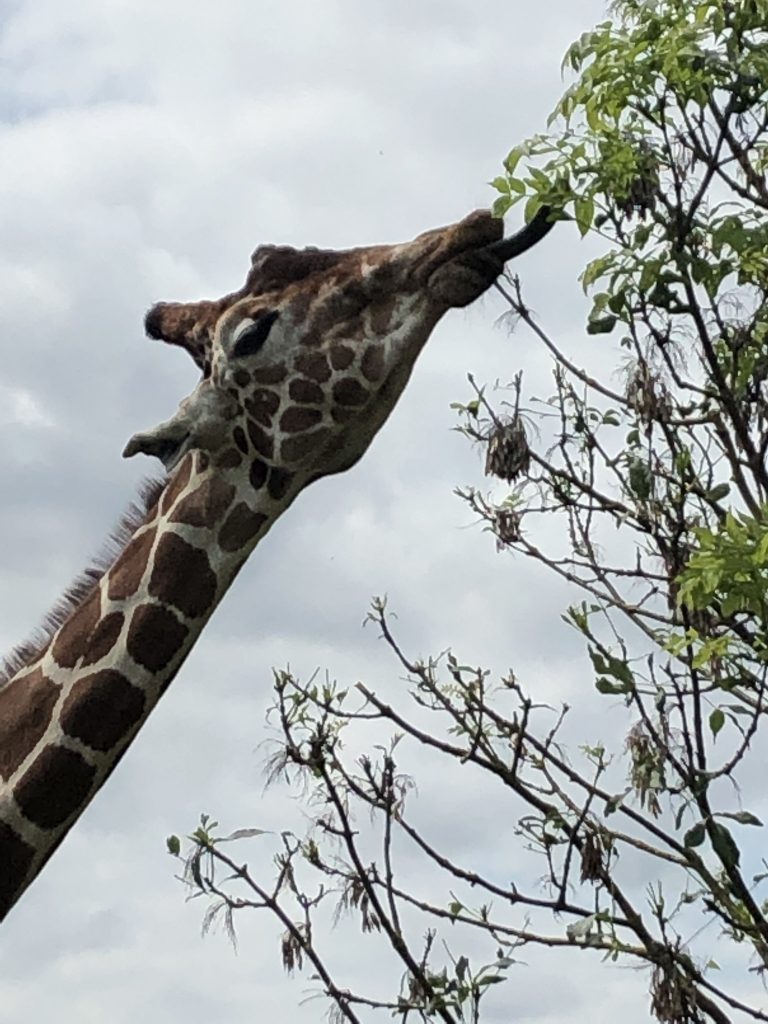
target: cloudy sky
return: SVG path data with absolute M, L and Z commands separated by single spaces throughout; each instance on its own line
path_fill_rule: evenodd
M 266 241 L 334 247 L 405 240 L 492 201 L 488 186 L 510 146 L 543 126 L 562 88 L 559 63 L 569 42 L 605 14 L 601 0 L 485 1 L 449 0 L 220 0 L 213 6 L 170 0 L 0 0 L 0 609 L 0 648 L 23 639 L 72 575 L 90 558 L 151 465 L 119 458 L 127 437 L 171 415 L 197 376 L 185 354 L 144 339 L 142 313 L 153 301 L 215 297 L 240 286 L 255 244 Z M 525 368 L 530 391 L 546 392 L 547 363 L 530 337 L 494 326 L 502 308 L 493 295 L 446 318 L 431 340 L 405 397 L 362 463 L 348 474 L 318 483 L 300 498 L 251 559 L 179 676 L 115 774 L 3 928 L 0 938 L 0 1020 L 11 1024 L 56 1018 L 61 1024 L 179 1022 L 321 1019 L 321 1004 L 299 1005 L 305 985 L 281 976 L 275 927 L 263 916 L 244 923 L 237 957 L 221 934 L 200 939 L 200 903 L 187 904 L 163 845 L 166 834 L 191 830 L 201 810 L 215 814 L 228 829 L 247 825 L 278 830 L 301 820 L 283 791 L 263 792 L 263 742 L 272 666 L 288 665 L 303 678 L 320 667 L 347 684 L 361 678 L 383 693 L 401 685 L 397 668 L 363 618 L 372 595 L 387 593 L 408 651 L 426 654 L 453 644 L 469 659 L 503 670 L 510 665 L 549 701 L 590 682 L 582 656 L 558 617 L 568 598 L 533 567 L 499 554 L 451 492 L 457 484 L 481 484 L 481 458 L 454 432 L 450 401 L 468 398 L 466 372 L 491 381 Z M 644 1021 L 645 978 L 633 972 L 533 953 L 508 990 L 502 1019 L 549 1021 L 590 1018 L 598 1004 L 629 1022 Z M 529 253 L 519 266 L 529 302 L 560 341 L 580 344 L 584 305 L 576 279 L 585 257 L 572 231 L 563 228 L 557 242 Z M 458 776 L 448 795 L 426 765 L 423 786 L 436 834 L 450 836 L 460 820 L 464 857 L 503 840 L 513 874 L 516 854 L 493 805 Z M 339 935 L 336 951 L 363 980 L 377 968 Z M 268 871 L 271 846 L 246 854 Z

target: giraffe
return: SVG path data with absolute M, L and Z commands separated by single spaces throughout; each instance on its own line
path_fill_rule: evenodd
M 32 882 L 108 776 L 180 668 L 213 611 L 256 545 L 305 487 L 318 478 L 346 470 L 359 460 L 392 410 L 431 331 L 448 309 L 470 304 L 491 286 L 508 260 L 536 244 L 551 227 L 549 210 L 543 210 L 521 231 L 504 241 L 501 221 L 479 210 L 455 224 L 422 234 L 409 243 L 338 251 L 265 245 L 255 249 L 244 287 L 215 301 L 157 303 L 145 317 L 147 335 L 185 349 L 201 369 L 201 380 L 170 419 L 129 439 L 123 456 L 145 453 L 160 459 L 166 474 L 128 514 L 114 538 L 114 556 L 86 571 L 52 611 L 40 635 L 11 654 L 0 679 L 0 921 Z

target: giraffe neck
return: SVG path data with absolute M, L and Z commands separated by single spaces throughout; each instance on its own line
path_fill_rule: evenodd
M 43 651 L 0 687 L 0 921 L 39 872 L 110 773 L 178 671 L 209 618 L 253 548 L 301 488 L 294 480 L 272 469 L 258 491 L 235 469 L 214 468 L 202 451 L 189 452 L 119 556 L 53 635 Z

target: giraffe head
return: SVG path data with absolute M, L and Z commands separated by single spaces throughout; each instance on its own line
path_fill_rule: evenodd
M 217 301 L 157 304 L 146 315 L 149 336 L 184 347 L 202 369 L 203 378 L 172 419 L 129 440 L 124 455 L 142 452 L 159 457 L 170 471 L 192 447 L 205 451 L 214 465 L 232 469 L 245 468 L 255 489 L 266 486 L 274 500 L 316 478 L 348 468 L 359 459 L 394 406 L 432 329 L 449 308 L 467 305 L 483 293 L 503 270 L 504 259 L 536 242 L 550 226 L 541 219 L 523 242 L 501 242 L 502 222 L 479 210 L 453 225 L 427 232 L 409 243 L 339 251 L 263 246 L 255 250 L 246 283 L 240 290 Z

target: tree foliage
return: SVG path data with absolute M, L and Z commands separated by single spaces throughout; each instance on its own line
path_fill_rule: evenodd
M 213 899 L 207 920 L 262 906 L 283 922 L 283 962 L 288 970 L 308 970 L 341 1018 L 357 1022 L 380 1008 L 395 1016 L 454 1022 L 479 1020 L 491 989 L 506 992 L 505 1017 L 514 1018 L 514 990 L 505 985 L 525 947 L 586 947 L 610 961 L 647 967 L 651 1013 L 663 1023 L 768 1019 L 760 1004 L 760 976 L 768 966 L 768 919 L 760 818 L 741 799 L 763 767 L 759 743 L 766 712 L 768 540 L 768 347 L 768 0 L 620 0 L 609 18 L 569 47 L 563 66 L 575 77 L 554 111 L 547 131 L 512 149 L 494 183 L 498 215 L 523 202 L 527 219 L 544 205 L 563 212 L 603 247 L 579 278 L 592 303 L 585 329 L 606 370 L 598 376 L 580 367 L 530 314 L 517 278 L 499 284 L 515 318 L 527 325 L 552 358 L 553 393 L 544 403 L 529 402 L 519 375 L 505 393 L 478 385 L 457 409 L 465 435 L 486 447 L 486 470 L 505 491 L 501 497 L 478 485 L 458 492 L 494 536 L 498 547 L 535 560 L 582 592 L 564 618 L 585 640 L 584 703 L 591 674 L 596 712 L 623 701 L 631 718 L 628 733 L 565 751 L 568 710 L 534 702 L 513 673 L 499 680 L 450 654 L 418 661 L 400 649 L 383 601 L 370 613 L 410 684 L 395 706 L 362 683 L 349 691 L 276 673 L 275 710 L 281 741 L 271 772 L 303 790 L 313 820 L 306 835 L 282 834 L 276 853 L 277 876 L 268 885 L 257 880 L 205 821 L 184 856 L 188 883 Z M 520 850 L 538 862 L 540 881 L 525 888 L 434 843 L 420 827 L 408 767 L 427 749 L 452 769 L 494 780 L 500 817 L 516 819 Z M 398 963 L 403 983 L 391 996 L 348 989 L 343 964 L 333 970 L 323 957 L 324 907 L 356 918 L 375 955 Z M 719 972 L 695 937 L 708 927 L 740 947 L 743 974 Z M 406 847 L 423 857 L 434 879 L 426 896 L 399 874 L 398 858 Z M 367 754 L 351 755 L 372 726 L 376 737 Z

